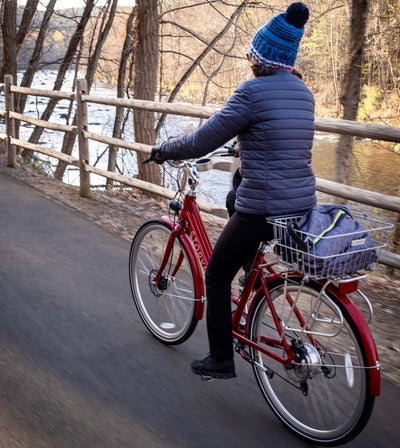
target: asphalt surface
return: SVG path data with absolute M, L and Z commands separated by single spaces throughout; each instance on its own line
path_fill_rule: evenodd
M 140 321 L 131 297 L 128 274 L 129 243 L 89 221 L 74 211 L 48 200 L 39 192 L 5 175 L 0 175 L 0 447 L 59 448 L 190 447 L 254 447 L 303 447 L 310 446 L 287 431 L 270 411 L 258 390 L 250 366 L 237 357 L 237 379 L 204 383 L 190 372 L 189 366 L 192 359 L 204 355 L 207 350 L 204 322 L 198 327 L 190 340 L 179 346 L 167 348 L 152 338 Z M 390 383 L 383 383 L 383 394 L 377 401 L 369 424 L 359 437 L 345 446 L 353 448 L 377 447 L 392 448 L 400 446 L 399 426 L 400 388 Z

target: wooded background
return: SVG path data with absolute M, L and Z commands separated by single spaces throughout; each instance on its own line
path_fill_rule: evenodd
M 41 3 L 37 0 L 27 0 L 25 5 L 18 6 L 17 0 L 1 0 L 1 78 L 8 73 L 16 79 L 17 71 L 22 75 L 19 85 L 30 87 L 37 71 L 48 68 L 58 71 L 52 90 L 62 90 L 67 71 L 74 70 L 77 76 L 87 79 L 89 91 L 95 80 L 117 85 L 117 96 L 166 101 L 182 101 L 207 105 L 222 105 L 240 83 L 251 76 L 246 54 L 254 33 L 274 15 L 284 11 L 292 1 L 208 0 L 137 0 L 132 8 L 118 7 L 118 0 L 106 0 L 101 7 L 93 0 L 83 1 L 84 9 L 55 10 L 56 0 Z M 310 16 L 295 66 L 316 97 L 316 115 L 394 125 L 400 122 L 399 82 L 400 78 L 400 39 L 399 0 L 307 0 Z M 153 145 L 165 119 L 143 111 L 135 114 L 135 141 Z M 350 160 L 352 137 L 344 136 L 338 146 L 335 177 L 345 183 Z M 128 117 L 125 111 L 117 109 L 113 136 L 122 138 Z M 139 177 L 159 183 L 159 169 L 148 164 L 145 169 L 139 163 Z M 49 121 L 58 101 L 50 100 L 41 118 Z M 76 136 L 65 136 L 62 152 L 71 153 Z M 117 148 L 110 148 L 109 169 L 115 170 Z M 37 144 L 43 129 L 35 128 L 29 140 Z M 21 96 L 17 102 L 18 111 L 23 113 L 27 97 Z M 66 165 L 60 162 L 54 175 L 61 179 Z M 72 109 L 66 118 L 66 123 L 74 123 L 74 113 Z M 28 163 L 32 154 L 25 149 L 23 156 Z

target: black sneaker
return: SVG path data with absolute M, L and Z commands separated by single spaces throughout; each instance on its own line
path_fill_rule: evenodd
M 211 379 L 227 379 L 236 377 L 234 366 L 234 361 L 231 359 L 224 361 L 217 361 L 208 356 L 201 360 L 194 360 L 191 365 L 192 372 L 195 374 L 200 375 L 206 378 Z

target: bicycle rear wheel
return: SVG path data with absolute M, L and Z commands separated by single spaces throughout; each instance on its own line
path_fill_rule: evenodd
M 324 445 L 335 445 L 347 442 L 356 436 L 366 424 L 371 414 L 375 398 L 369 391 L 370 371 L 366 367 L 366 355 L 357 326 L 340 302 L 326 291 L 321 292 L 321 287 L 317 283 L 295 284 L 281 280 L 270 287 L 270 296 L 287 340 L 299 355 L 299 362 L 291 369 L 286 369 L 283 364 L 253 348 L 251 353 L 257 364 L 252 366 L 261 391 L 272 410 L 287 427 L 303 438 Z M 250 326 L 250 335 L 252 339 L 278 355 L 285 357 L 283 347 L 270 339 L 280 340 L 267 300 L 261 296 L 251 317 Z M 299 317 L 294 314 L 295 308 L 288 303 L 287 296 L 293 300 L 304 321 L 300 324 Z
M 186 251 L 179 238 L 175 238 L 166 267 L 162 273 L 161 281 L 158 286 L 152 282 L 157 273 L 163 259 L 171 232 L 171 228 L 161 220 L 150 220 L 140 227 L 135 236 L 131 246 L 129 261 L 130 284 L 134 302 L 141 318 L 145 325 L 155 338 L 166 344 L 178 344 L 183 342 L 191 336 L 197 324 L 197 320 L 194 315 L 195 306 L 194 281 L 193 271 L 188 258 Z

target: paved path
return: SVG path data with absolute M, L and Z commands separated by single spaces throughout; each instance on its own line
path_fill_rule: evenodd
M 238 379 L 203 383 L 189 371 L 190 359 L 204 354 L 206 345 L 204 322 L 189 341 L 178 347 L 166 347 L 154 340 L 141 324 L 131 298 L 128 276 L 129 243 L 88 221 L 76 212 L 48 200 L 35 190 L 4 175 L 0 177 L 0 447 L 63 448 L 187 447 L 191 448 L 236 447 L 308 447 L 282 427 L 267 407 L 256 386 L 250 367 L 237 359 Z M 392 448 L 400 446 L 399 425 L 400 388 L 384 382 L 382 396 L 378 400 L 371 420 L 365 431 L 346 447 L 367 447 Z

